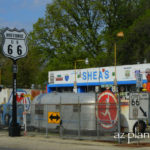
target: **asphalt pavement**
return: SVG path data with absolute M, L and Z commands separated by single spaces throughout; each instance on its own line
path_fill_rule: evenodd
M 35 134 L 28 134 L 28 132 L 26 136 L 14 137 L 12 137 L 8 136 L 8 132 L 4 131 L 0 131 L 0 150 L 118 150 L 122 149 L 124 150 L 137 149 L 138 146 L 140 150 L 149 150 L 150 148 L 150 146 L 149 145 L 137 146 L 138 145 L 132 146 L 131 144 L 131 147 L 126 144 L 122 145 L 118 145 L 117 143 L 107 142 L 84 140 L 83 140 L 63 139 L 58 136 L 53 135 L 46 137 L 46 135 L 45 134 L 41 135 L 37 133 Z
M 14 148 L 10 148 L 0 147 L 0 150 L 24 150 L 22 149 L 18 148 L 20 149 Z

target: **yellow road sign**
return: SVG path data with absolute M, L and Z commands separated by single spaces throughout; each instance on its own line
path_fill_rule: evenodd
M 50 123 L 59 124 L 60 122 L 60 113 L 58 112 L 48 112 L 48 123 Z

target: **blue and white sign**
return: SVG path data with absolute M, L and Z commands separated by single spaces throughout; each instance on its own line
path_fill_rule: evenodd
M 113 66 L 109 67 L 92 68 L 84 69 L 77 69 L 75 73 L 75 70 L 50 71 L 48 75 L 48 80 L 49 84 L 61 86 L 71 86 L 74 84 L 75 80 L 75 75 L 76 73 L 76 81 L 78 86 L 91 85 L 114 84 L 115 74 L 115 67 Z M 142 82 L 146 82 L 145 70 L 148 68 L 150 68 L 150 64 L 137 64 L 135 65 L 129 65 L 117 66 L 116 68 L 116 72 L 117 84 L 136 84 L 136 77 L 138 73 L 142 74 L 143 78 Z
M 136 75 L 136 86 L 137 88 L 141 88 L 142 87 L 143 75 L 144 74 L 140 74 Z

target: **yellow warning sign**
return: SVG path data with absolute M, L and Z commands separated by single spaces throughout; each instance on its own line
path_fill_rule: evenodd
M 48 112 L 48 123 L 50 123 L 59 124 L 60 122 L 60 113 L 58 112 Z

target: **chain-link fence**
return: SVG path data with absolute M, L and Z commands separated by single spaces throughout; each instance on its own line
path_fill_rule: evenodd
M 80 99 L 77 104 L 69 104 L 71 105 L 62 104 L 60 109 L 62 122 L 60 132 L 62 137 L 67 137 L 82 139 L 104 140 L 111 141 L 109 140 L 114 141 L 114 132 L 119 132 L 118 123 L 118 103 L 114 102 L 109 103 L 106 99 L 102 100 L 102 102 L 99 102 L 97 98 L 96 101 L 92 103 L 80 103 Z
M 105 104 L 90 103 L 92 104 L 88 104 L 68 105 L 62 105 L 61 111 L 62 113 L 61 120 L 62 118 L 61 132 L 61 136 L 64 137 L 72 137 L 80 139 L 99 139 L 106 140 L 104 136 L 107 136 L 107 140 L 113 140 L 113 132 L 118 132 L 118 127 L 117 129 L 118 124 L 117 117 L 111 119 L 111 115 L 109 111 L 109 110 L 114 111 L 116 109 L 115 111 L 117 111 L 117 108 L 118 107 L 114 108 L 112 107 L 111 109 L 105 108 Z M 108 138 L 108 136 L 110 136 L 109 139 Z M 116 113 L 115 115 L 117 115 L 117 112 Z M 112 104 L 111 105 L 115 105 L 113 104 Z M 69 109 L 69 113 L 68 111 Z
M 33 130 L 40 131 L 44 131 L 47 136 L 51 133 L 59 133 L 62 138 L 71 138 L 82 139 L 101 140 L 114 141 L 118 140 L 114 138 L 114 133 L 119 133 L 120 131 L 120 122 L 118 122 L 119 114 L 119 104 L 117 100 L 112 100 L 114 99 L 110 96 L 105 98 L 105 97 L 100 99 L 97 95 L 93 102 L 87 102 L 80 100 L 80 97 L 78 97 L 76 102 L 72 103 L 71 102 L 67 103 L 63 103 L 60 97 L 60 103 L 54 104 L 32 104 L 31 106 L 30 115 L 30 119 L 27 124 L 27 128 L 28 132 Z
M 17 114 L 17 119 L 22 127 L 23 133 L 32 135 L 37 134 L 42 134 L 46 136 L 60 136 L 63 138 L 88 139 L 92 140 L 111 141 L 118 141 L 123 140 L 120 135 L 125 134 L 129 132 L 133 132 L 136 128 L 138 124 L 137 125 L 137 120 L 129 120 L 129 100 L 120 100 L 119 94 L 117 98 L 110 92 L 106 92 L 108 93 L 102 92 L 104 93 L 96 94 L 91 96 L 91 94 L 87 95 L 86 94 L 81 96 L 79 94 L 72 97 L 66 93 L 67 97 L 62 97 L 56 94 L 57 102 L 54 96 L 52 96 L 53 101 L 49 99 L 49 95 L 48 95 L 48 100 L 49 101 L 45 102 L 42 97 L 39 102 L 35 100 L 33 104 L 32 103 L 28 112 L 24 111 L 24 105 L 18 105 Z M 0 108 L 0 125 L 4 125 L 8 127 L 8 126 L 12 119 L 11 116 L 12 106 L 8 105 L 1 105 L 4 107 Z M 142 126 L 143 129 L 145 120 L 139 122 Z

